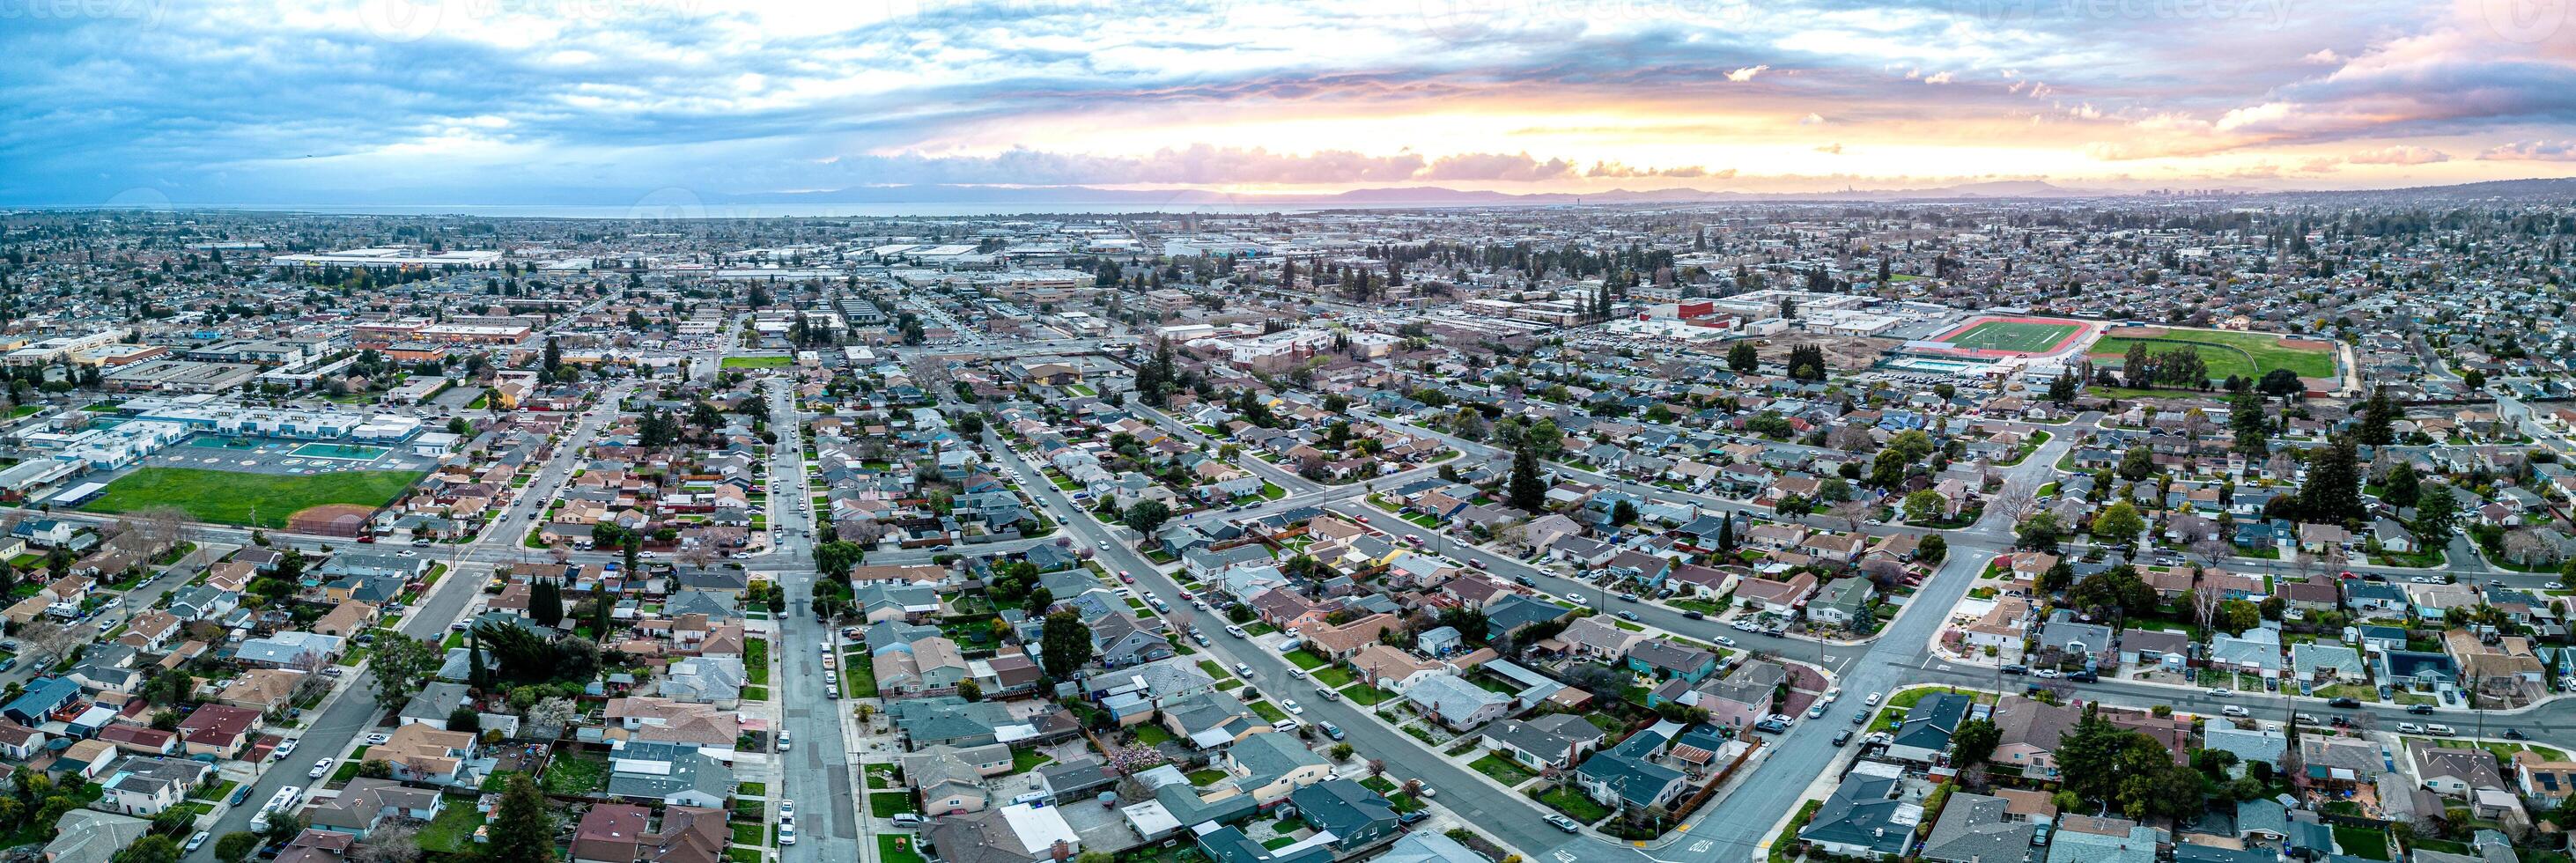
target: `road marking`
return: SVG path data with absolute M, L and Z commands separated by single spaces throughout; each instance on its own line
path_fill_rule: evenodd
M 1689 850 L 1693 853 L 1705 853 L 1713 848 L 1713 842 L 1709 840 L 1701 840 L 1692 843 Z
M 1572 863 L 1576 858 L 1571 852 L 1560 850 L 1553 853 L 1553 856 L 1562 863 Z

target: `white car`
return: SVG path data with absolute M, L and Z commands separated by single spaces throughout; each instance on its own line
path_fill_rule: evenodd
M 1292 714 L 1302 715 L 1305 709 L 1294 700 L 1282 700 L 1281 704 L 1283 708 Z
M 2222 713 L 2227 716 L 2243 718 L 2251 716 L 2250 711 L 2244 707 L 2230 704 L 2222 707 Z
M 1725 646 L 1732 647 L 1737 644 L 1731 637 L 1719 636 L 1715 639 L 1717 643 Z
M 291 754 L 300 741 L 300 737 L 286 740 L 273 750 L 272 757 L 281 758 Z
M 2561 582 L 2557 581 L 2549 581 L 2544 584 L 2544 589 L 2555 590 L 2565 589 L 2565 585 Z
M 1580 604 L 1586 601 L 1578 592 L 1568 591 L 1563 596 L 1568 600 Z
M 389 740 L 389 735 L 382 733 L 371 733 L 364 738 L 364 744 L 368 746 L 377 746 L 386 744 Z
M 1304 669 L 1292 666 L 1288 672 L 1292 678 L 1303 679 L 1307 678 L 1307 673 Z
M 334 759 L 324 758 L 318 762 L 308 773 L 308 778 L 320 778 L 327 774 L 334 763 Z
M 778 842 L 782 845 L 795 845 L 797 840 L 795 824 L 782 821 L 779 826 Z
M 2228 697 L 2234 694 L 2232 690 L 2224 687 L 2216 687 L 2207 690 L 2206 694 L 2212 697 Z
M 182 849 L 186 852 L 193 852 L 207 842 L 210 837 L 210 831 L 199 831 L 189 838 Z
M 795 802 L 791 799 L 782 799 L 779 806 L 779 812 L 782 819 L 789 819 L 793 817 L 795 808 Z

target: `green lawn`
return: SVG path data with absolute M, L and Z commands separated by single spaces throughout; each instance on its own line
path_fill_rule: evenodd
M 745 646 L 744 663 L 747 683 L 756 686 L 766 686 L 769 682 L 769 655 L 768 642 L 763 639 L 752 639 L 747 641 Z
M 766 784 L 761 782 L 738 782 L 737 787 L 737 797 L 766 797 Z
M 1609 811 L 1583 794 L 1580 789 L 1570 786 L 1556 788 L 1530 796 L 1584 824 L 1590 824 L 1607 816 Z
M 1280 708 L 1266 700 L 1252 702 L 1246 706 L 1265 719 L 1275 722 L 1286 718 L 1288 714 Z
M 1385 701 L 1397 698 L 1396 694 L 1374 686 L 1355 686 L 1343 691 L 1343 695 L 1352 703 L 1363 706 L 1373 706 Z
M 145 467 L 112 481 L 101 496 L 81 508 L 88 511 L 108 513 L 134 512 L 160 506 L 176 506 L 198 521 L 282 529 L 295 512 L 326 504 L 353 504 L 373 509 L 391 502 L 426 475 L 423 471 L 353 471 L 308 475 L 271 475 L 194 468 Z
M 878 835 L 879 863 L 927 863 L 926 859 L 913 846 L 913 837 L 908 835 L 887 833 Z
M 787 367 L 793 363 L 793 358 L 782 356 L 763 356 L 759 357 L 726 357 L 720 363 L 722 369 L 766 369 Z
M 1168 730 L 1161 726 L 1150 722 L 1135 726 L 1131 729 L 1135 734 L 1140 743 L 1150 746 L 1156 746 L 1173 741 L 1174 737 Z
M 1326 660 L 1302 649 L 1288 652 L 1285 657 L 1299 668 L 1310 671 L 1327 664 Z
M 1053 761 L 1052 757 L 1048 756 L 1033 749 L 1015 749 L 1013 753 L 1014 757 L 1014 766 L 1010 773 L 1015 774 L 1024 773 Z
M 878 817 L 889 817 L 896 814 L 919 812 L 910 791 L 905 789 L 891 789 L 885 790 L 871 791 L 868 796 L 871 812 Z
M 2381 831 L 2343 825 L 2337 825 L 2332 828 L 2336 843 L 2341 846 L 2346 854 L 2367 859 L 2389 860 L 2387 833 Z
M 1355 678 L 1351 672 L 1340 667 L 1329 667 L 1313 670 L 1312 675 L 1313 679 L 1326 686 L 1338 689 L 1352 682 Z
M 604 788 L 609 768 L 604 756 L 575 751 L 559 752 L 548 766 L 543 776 L 543 785 L 546 791 L 557 794 L 580 794 Z
M 1536 776 L 1535 772 L 1517 763 L 1490 753 L 1470 764 L 1472 768 L 1505 785 L 1514 787 Z
M 462 853 L 471 847 L 473 832 L 486 821 L 473 805 L 451 803 L 441 809 L 436 818 L 418 832 L 414 839 L 422 850 L 450 854 Z
M 2333 376 L 2335 361 L 2331 349 L 2306 349 L 2285 347 L 2279 338 L 2267 334 L 2184 330 L 2166 330 L 2162 336 L 2150 339 L 2112 337 L 2100 339 L 2087 354 L 2097 358 L 2119 358 L 2124 356 L 2130 344 L 2143 341 L 2151 352 L 2167 352 L 2186 345 L 2195 347 L 2213 379 L 2222 379 L 2230 375 L 2254 379 L 2274 368 L 2285 368 L 2302 377 L 2328 378 Z

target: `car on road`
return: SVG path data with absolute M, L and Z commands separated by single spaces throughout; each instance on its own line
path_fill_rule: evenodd
M 1237 673 L 1248 680 L 1254 676 L 1254 670 L 1245 662 L 1238 662 L 1235 664 L 1234 668 Z
M 1118 571 L 1118 579 L 1123 583 L 1130 584 L 1134 584 L 1135 580 L 1129 572 L 1125 570 Z
M 1096 543 L 1098 550 L 1103 551 L 1109 550 L 1109 543 L 1106 541 L 1097 541 Z
M 1526 575 L 1515 576 L 1515 582 L 1522 586 L 1529 587 L 1535 587 L 1536 583 L 1534 579 Z
M 1826 713 L 1826 706 L 1823 702 L 1818 702 L 1807 711 L 1808 718 L 1820 718 Z
M 1701 620 L 1705 619 L 1704 613 L 1697 611 L 1683 611 L 1680 615 L 1686 619 L 1695 620 Z
M 1627 602 L 1636 602 L 1640 600 L 1636 594 L 1627 592 L 1621 592 L 1615 595 L 1619 600 Z
M 250 794 L 253 789 L 251 785 L 247 784 L 242 784 L 238 788 L 229 801 L 229 805 L 238 806 L 242 804 Z
M 1724 646 L 1732 647 L 1737 644 L 1731 637 L 1719 636 L 1714 640 Z
M 782 821 L 778 828 L 778 840 L 781 845 L 794 845 L 797 841 L 796 826 L 790 822 Z
M 1243 638 L 1247 637 L 1247 633 L 1240 625 L 1228 625 L 1223 629 L 1231 636 L 1237 638 Z
M 1838 730 L 1831 740 L 1832 745 L 1838 747 L 1845 746 L 1854 735 L 1853 731 L 1849 729 Z
M 2412 722 L 2402 722 L 2397 724 L 2397 730 L 2402 734 L 2422 734 L 2425 730 L 2423 726 Z
M 2214 687 L 2207 690 L 2205 694 L 2212 697 L 2229 697 L 2234 694 L 2233 690 L 2225 687 Z
M 1471 558 L 1467 559 L 1466 564 L 1471 567 L 1479 570 L 1487 568 L 1487 564 L 1480 558 Z
M 334 763 L 334 759 L 324 757 L 308 772 L 308 778 L 319 778 L 327 774 Z
M 1281 706 L 1291 714 L 1302 715 L 1305 709 L 1292 699 L 1282 699 Z
M 1883 696 L 1883 692 L 1872 692 L 1865 700 L 1865 705 L 1874 707 L 1880 702 Z
M 795 810 L 795 802 L 791 799 L 782 799 L 779 808 L 779 812 L 782 819 L 792 818 Z
M 1307 672 L 1302 668 L 1292 666 L 1288 672 L 1292 678 L 1303 679 L 1307 678 Z
M 1869 711 L 1865 710 L 1861 710 L 1852 712 L 1851 718 L 1852 724 L 1858 726 L 1867 724 L 1869 720 Z
M 2352 709 L 2360 707 L 2358 700 L 2349 696 L 2339 696 L 2332 699 L 2328 702 L 2330 707 L 2341 709 Z
M 1571 834 L 1580 832 L 1582 828 L 1581 824 L 1562 814 L 1550 813 L 1544 816 L 1547 822 L 1564 832 Z
M 1350 736 L 1342 733 L 1342 727 L 1328 722 L 1317 722 L 1314 727 L 1324 729 L 1324 736 L 1337 740 Z
M 1567 591 L 1563 596 L 1568 600 L 1583 605 L 1586 601 L 1579 592 L 1571 591 Z
M 1363 515 L 1355 515 L 1353 517 L 1355 521 L 1362 524 L 1366 524 L 1370 522 L 1369 516 Z
M 2031 672 L 2032 676 L 2043 679 L 2054 679 L 2063 675 L 2058 670 L 2042 668 Z
M 2502 734 L 2503 739 L 2516 740 L 2525 740 L 2529 739 L 2527 735 L 2518 729 L 2512 729 L 2508 728 Z
M 192 835 L 183 846 L 183 852 L 193 852 L 205 844 L 211 836 L 209 831 L 199 831 Z
M 282 758 L 292 753 L 300 741 L 300 737 L 283 741 L 273 752 L 271 757 Z
M 1621 610 L 1614 615 L 1621 619 L 1634 622 L 1639 620 L 1639 616 L 1634 611 L 1626 610 Z
M 2417 715 L 2429 715 L 2435 713 L 2434 709 L 2431 705 L 2421 704 L 2417 704 L 2407 707 L 2407 713 Z
M 792 745 L 792 739 L 789 731 L 782 729 L 777 736 L 778 750 L 782 752 L 789 751 Z
M 2238 705 L 2227 705 L 2222 708 L 2222 714 L 2227 716 L 2243 718 L 2250 717 L 2250 711 L 2243 707 Z

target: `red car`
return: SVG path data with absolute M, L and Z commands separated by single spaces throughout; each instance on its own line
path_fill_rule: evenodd
M 1369 518 L 1364 515 L 1356 515 L 1354 517 L 1357 522 L 1364 524 L 1369 523 Z
M 1119 579 L 1124 583 L 1133 584 L 1134 580 L 1128 572 L 1123 570 L 1118 573 Z

